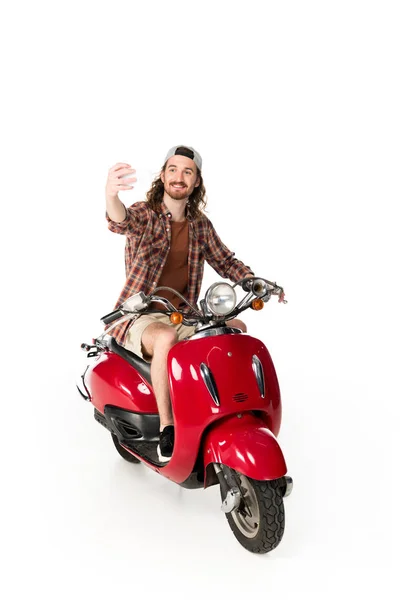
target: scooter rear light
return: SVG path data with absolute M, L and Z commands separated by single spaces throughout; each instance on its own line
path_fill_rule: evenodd
M 181 313 L 177 312 L 173 312 L 170 316 L 170 320 L 173 324 L 177 325 L 182 323 L 183 319 L 183 315 Z

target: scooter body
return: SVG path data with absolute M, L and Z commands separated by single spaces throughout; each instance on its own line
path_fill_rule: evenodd
M 94 405 L 95 419 L 110 432 L 118 452 L 129 462 L 140 462 L 183 487 L 196 488 L 219 484 L 221 489 L 222 506 L 234 535 L 244 547 L 253 552 L 267 552 L 278 546 L 284 531 L 283 498 L 292 492 L 292 479 L 286 475 L 286 463 L 277 439 L 281 423 L 281 402 L 279 385 L 273 362 L 265 345 L 258 339 L 226 325 L 226 321 L 213 323 L 203 307 L 203 316 L 192 318 L 211 324 L 198 327 L 194 335 L 174 345 L 168 354 L 167 365 L 170 395 L 174 417 L 175 441 L 172 457 L 167 463 L 160 463 L 157 453 L 160 420 L 152 384 L 150 364 L 120 345 L 111 336 L 105 341 L 109 330 L 94 342 L 94 346 L 82 345 L 93 360 L 82 376 L 83 390 L 78 386 L 81 395 Z M 102 318 L 105 323 L 127 319 L 138 306 L 143 312 L 152 300 L 160 300 L 159 296 L 146 297 L 140 294 L 130 298 L 123 306 Z M 256 279 L 246 298 L 230 314 L 235 315 L 249 307 L 252 293 L 260 300 L 262 293 L 278 293 L 283 302 L 283 290 L 271 282 Z M 224 296 L 213 284 L 212 288 L 217 297 L 226 298 L 226 284 L 222 284 Z M 169 312 L 171 318 L 178 313 Z
M 184 483 L 193 472 L 195 465 L 202 456 L 204 469 L 213 462 L 221 462 L 256 479 L 262 480 L 283 477 L 286 473 L 285 461 L 276 439 L 281 423 L 281 406 L 279 385 L 272 360 L 266 346 L 254 337 L 240 333 L 231 333 L 178 342 L 171 350 L 168 357 L 168 368 L 171 398 L 175 422 L 175 450 L 169 463 L 161 468 L 158 461 L 154 462 L 136 452 L 134 440 L 124 447 L 163 475 L 177 483 Z M 136 369 L 120 356 L 111 351 L 105 351 L 86 373 L 85 380 L 93 404 L 99 413 L 104 415 L 114 407 L 126 412 L 118 412 L 121 418 L 130 413 L 137 415 L 138 433 L 145 429 L 145 441 L 150 442 L 155 435 L 148 435 L 145 425 L 153 422 L 157 433 L 158 417 L 156 400 L 150 383 Z M 258 360 L 263 372 L 264 389 L 260 388 L 260 383 L 257 379 L 254 356 Z M 143 436 L 136 436 L 136 445 L 138 450 Z M 208 373 L 211 383 L 207 381 L 204 372 Z M 204 486 L 210 484 L 205 475 Z

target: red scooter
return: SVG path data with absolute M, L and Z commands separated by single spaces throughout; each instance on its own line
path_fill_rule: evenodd
M 173 289 L 188 307 L 180 313 L 164 298 L 156 294 L 166 288 L 159 287 L 149 296 L 139 293 L 132 296 L 116 310 L 102 318 L 103 323 L 110 326 L 92 345 L 81 344 L 92 362 L 80 378 L 78 389 L 82 397 L 93 404 L 95 419 L 109 431 L 118 453 L 132 464 L 142 462 L 160 474 L 186 488 L 200 488 L 220 484 L 222 509 L 237 540 L 249 551 L 259 553 L 269 552 L 279 544 L 283 536 L 285 522 L 283 498 L 291 493 L 293 483 L 287 472 L 285 461 L 277 440 L 281 419 L 281 406 L 279 384 L 270 355 L 263 342 L 225 324 L 249 307 L 259 311 L 273 294 L 279 296 L 279 302 L 285 302 L 283 289 L 270 281 L 259 278 L 247 278 L 232 286 L 224 282 L 213 284 L 200 302 L 201 309 L 191 305 Z M 159 441 L 159 417 L 151 380 L 150 363 L 118 344 L 108 333 L 117 325 L 137 315 L 155 312 L 150 307 L 152 302 L 163 303 L 172 322 L 195 326 L 195 332 L 191 337 L 177 343 L 170 351 L 168 357 L 169 386 L 175 425 L 175 443 L 172 457 L 167 464 L 159 462 L 156 449 Z M 247 295 L 237 303 L 235 286 L 244 286 Z

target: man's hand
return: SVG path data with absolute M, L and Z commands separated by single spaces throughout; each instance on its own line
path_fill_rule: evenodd
M 136 177 L 128 178 L 126 177 L 136 172 L 128 163 L 117 163 L 109 169 L 106 185 L 106 198 L 117 198 L 119 191 L 133 189 L 134 186 L 130 184 L 137 181 Z
M 134 173 L 136 169 L 132 169 L 130 165 L 126 163 L 117 163 L 109 169 L 106 185 L 106 207 L 107 213 L 111 220 L 118 223 L 124 221 L 126 217 L 126 210 L 124 205 L 120 200 L 118 196 L 119 191 L 134 189 L 132 184 L 138 180 L 134 177 L 128 177 Z

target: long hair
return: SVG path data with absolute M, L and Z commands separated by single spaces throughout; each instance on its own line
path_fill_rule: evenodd
M 200 183 L 193 191 L 188 200 L 187 209 L 192 219 L 197 219 L 204 211 L 207 203 L 206 192 L 201 172 L 198 168 L 197 170 L 197 175 L 200 179 Z M 161 179 L 161 173 L 165 173 L 166 163 L 165 163 L 161 170 L 160 175 L 153 181 L 150 189 L 146 195 L 147 201 L 152 209 L 156 212 L 159 213 L 164 194 L 164 184 Z

